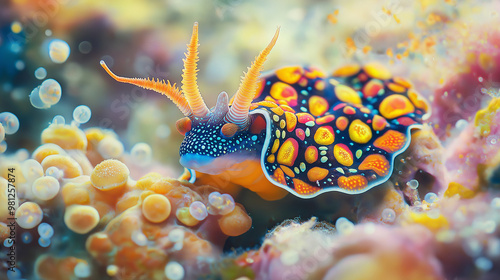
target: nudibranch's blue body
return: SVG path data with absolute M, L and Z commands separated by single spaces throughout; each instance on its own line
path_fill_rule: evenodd
M 216 107 L 209 111 L 196 88 L 192 86 L 193 78 L 189 79 L 189 71 L 194 69 L 197 40 L 195 31 L 186 57 L 182 93 L 174 87 L 165 89 L 168 84 L 146 80 L 142 83 L 120 80 L 159 91 L 169 96 L 187 117 L 178 121 L 178 130 L 186 135 L 180 147 L 181 165 L 202 173 L 215 175 L 234 169 L 237 173 L 249 162 L 260 162 L 261 172 L 247 174 L 263 174 L 267 181 L 303 198 L 313 197 L 328 190 L 354 194 L 363 192 L 386 181 L 392 173 L 394 157 L 406 149 L 410 143 L 411 129 L 419 126 L 428 113 L 428 105 L 405 79 L 393 76 L 379 64 L 369 64 L 364 66 L 350 65 L 339 69 L 331 75 L 327 75 L 315 68 L 294 66 L 282 68 L 260 77 L 259 72 L 265 58 L 276 41 L 277 33 L 269 46 L 259 55 L 242 82 L 240 88 L 230 103 L 226 93 L 219 94 Z M 124 78 L 113 76 L 118 80 Z

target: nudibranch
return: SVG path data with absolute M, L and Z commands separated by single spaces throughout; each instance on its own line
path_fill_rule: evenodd
M 409 146 L 412 128 L 418 127 L 429 114 L 428 102 L 416 92 L 408 81 L 400 77 L 392 77 L 390 72 L 378 64 L 350 65 L 342 67 L 329 76 L 316 68 L 295 66 L 281 68 L 268 74 L 260 75 L 264 62 L 278 39 L 279 27 L 269 44 L 255 59 L 241 81 L 239 88 L 230 102 L 226 92 L 220 93 L 214 108 L 209 109 L 202 98 L 197 83 L 198 39 L 198 24 L 195 22 L 191 39 L 185 56 L 181 90 L 169 82 L 157 80 L 120 77 L 111 72 L 102 60 L 102 65 L 109 75 L 119 82 L 128 83 L 158 92 L 169 97 L 186 117 L 177 122 L 177 128 L 185 137 L 180 148 L 180 163 L 195 175 L 221 176 L 226 180 L 254 191 L 266 200 L 279 199 L 289 192 L 301 198 L 311 198 L 328 191 L 337 191 L 350 194 L 362 193 L 388 180 L 393 170 L 394 158 Z

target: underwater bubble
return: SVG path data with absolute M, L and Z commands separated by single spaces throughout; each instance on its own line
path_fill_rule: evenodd
M 134 243 L 139 246 L 145 246 L 147 243 L 147 237 L 141 231 L 137 230 L 132 233 L 131 238 Z
M 26 232 L 21 235 L 21 240 L 22 238 L 23 243 L 28 244 L 33 240 L 33 238 L 30 232 Z
M 478 81 L 481 82 L 483 82 L 484 78 L 483 80 L 483 77 L 478 77 Z
M 49 239 L 53 237 L 54 231 L 53 227 L 50 224 L 46 223 L 42 223 L 38 226 L 37 230 L 41 238 Z
M 487 249 L 488 255 L 491 257 L 496 258 L 500 256 L 500 239 L 498 238 L 490 238 L 488 242 Z
M 49 56 L 51 60 L 55 63 L 63 63 L 66 61 L 70 54 L 70 48 L 68 44 L 64 41 L 59 39 L 53 39 L 49 44 Z
M 16 34 L 21 32 L 22 30 L 22 26 L 20 22 L 16 21 L 15 21 L 11 23 L 11 31 Z
M 175 228 L 169 232 L 168 237 L 170 241 L 175 243 L 184 241 L 183 240 L 185 234 L 183 229 L 179 228 Z
M 48 30 L 44 30 L 46 31 L 44 32 L 46 36 L 52 36 L 52 31 L 50 29 L 46 29 Z
M 79 51 L 83 54 L 87 54 L 92 50 L 92 46 L 90 42 L 86 41 L 82 41 L 79 45 L 78 47 Z
M 417 189 L 419 185 L 419 182 L 417 180 L 413 179 L 407 182 L 407 186 L 408 186 L 412 189 Z
M 60 180 L 63 176 L 64 172 L 56 167 L 54 166 L 48 167 L 45 173 L 46 176 L 50 176 L 56 178 L 54 179 Z
M 8 247 L 10 247 L 14 244 L 14 240 L 13 240 L 9 238 L 8 238 L 6 239 L 5 239 L 3 243 L 4 247 L 10 248 Z
M 7 147 L 7 143 L 5 141 L 1 141 L 3 142 L 0 142 L 0 153 L 4 153 L 6 151 Z
M 483 257 L 480 257 L 475 260 L 475 264 L 477 268 L 483 271 L 490 271 L 493 266 L 493 264 L 491 260 L 487 258 Z
M 500 210 L 500 197 L 496 197 L 494 198 L 493 198 L 490 204 L 493 209 L 495 209 Z
M 480 241 L 475 238 L 468 238 L 463 244 L 463 248 L 467 255 L 468 255 L 471 257 L 475 257 L 479 255 L 481 253 L 482 249 L 482 245 L 481 245 Z
M 82 278 L 86 278 L 90 276 L 91 274 L 90 266 L 85 262 L 79 262 L 74 268 L 74 272 L 75 276 Z
M 90 120 L 91 116 L 91 110 L 88 106 L 84 105 L 80 105 L 75 108 L 73 112 L 73 117 L 75 121 L 81 124 L 86 123 Z
M 177 262 L 174 261 L 170 261 L 166 266 L 164 272 L 165 272 L 165 276 L 170 280 L 181 280 L 184 278 L 185 274 L 184 267 L 183 269 L 182 265 Z
M 140 166 L 144 166 L 149 164 L 152 160 L 152 150 L 150 146 L 148 144 L 144 143 L 136 143 L 132 148 L 130 152 L 130 154 L 134 163 L 136 163 Z
M 396 215 L 395 211 L 391 208 L 385 208 L 382 212 L 382 221 L 385 223 L 393 223 L 396 217 Z
M 208 215 L 207 209 L 205 205 L 201 202 L 199 201 L 195 201 L 190 205 L 189 210 L 190 213 L 196 220 L 201 221 L 205 219 Z
M 7 272 L 7 276 L 8 280 L 13 280 L 20 279 L 22 278 L 21 271 L 17 268 L 13 268 L 11 271 L 10 268 Z
M 0 113 L 0 123 L 2 124 L 5 131 L 5 134 L 9 135 L 13 134 L 17 132 L 19 128 L 19 119 L 13 114 L 9 112 L 2 112 L 4 113 Z
M 43 213 L 42 210 L 38 204 L 33 202 L 25 202 L 20 205 L 15 214 L 16 221 L 21 228 L 27 229 L 31 229 L 37 226 L 41 221 L 43 217 Z
M 40 67 L 36 69 L 34 73 L 35 77 L 39 80 L 42 80 L 46 78 L 47 74 L 47 72 L 45 68 L 41 67 Z
M 15 159 L 22 162 L 26 160 L 30 157 L 30 154 L 28 150 L 23 148 L 18 150 L 17 150 L 15 154 Z
M 169 126 L 164 124 L 160 125 L 159 125 L 156 130 L 156 136 L 161 139 L 165 139 L 169 137 L 171 133 L 171 130 Z
M 434 208 L 428 211 L 427 212 L 427 216 L 432 219 L 436 219 L 439 218 L 440 214 L 440 210 L 438 208 Z
M 122 143 L 118 140 L 112 137 L 105 137 L 105 138 L 101 140 L 98 144 L 97 150 L 104 159 L 117 158 L 118 158 L 123 154 L 124 148 Z
M 461 119 L 459 120 L 455 123 L 455 127 L 460 130 L 461 130 L 465 129 L 468 125 L 468 121 L 464 119 Z
M 431 192 L 430 192 L 425 195 L 424 200 L 429 203 L 433 203 L 437 201 L 438 197 L 435 193 Z
M 50 239 L 46 238 L 40 237 L 38 241 L 38 243 L 41 247 L 45 248 L 49 246 L 50 246 L 51 242 Z
M 58 180 L 56 178 L 49 176 L 45 176 L 39 178 L 34 181 L 32 187 L 32 191 L 36 198 L 42 200 L 46 201 L 54 198 L 58 193 L 60 189 L 60 185 Z
M 64 125 L 65 123 L 65 118 L 61 115 L 57 115 L 53 118 L 52 123 L 52 124 L 59 125 Z
M 5 138 L 5 128 L 4 128 L 2 123 L 0 123 L 0 142 L 2 142 Z
M 39 91 L 40 87 L 38 86 L 32 90 L 29 96 L 30 102 L 32 106 L 38 109 L 46 109 L 50 108 L 50 105 L 43 102 L 41 98 L 40 99 Z
M 352 232 L 354 228 L 354 224 L 346 218 L 345 217 L 341 217 L 339 218 L 338 218 L 335 224 L 335 228 L 336 228 L 338 233 L 341 234 L 348 234 Z
M 48 80 L 43 81 L 40 87 L 39 92 L 40 99 L 46 104 L 50 105 L 50 106 L 54 105 L 58 103 L 61 97 L 62 91 L 60 84 L 55 80 L 53 79 L 46 79 Z
M 33 159 L 29 159 L 24 161 L 21 165 L 21 169 L 22 173 L 26 180 L 27 180 L 32 182 L 41 177 L 44 175 L 43 168 L 39 162 Z
M 16 60 L 15 66 L 18 71 L 20 71 L 24 70 L 25 66 L 25 64 L 22 60 L 18 60 L 17 62 Z
M 112 277 L 116 275 L 117 275 L 118 271 L 118 266 L 114 265 L 109 265 L 108 267 L 107 265 L 106 271 L 108 275 Z
M 210 214 L 213 215 L 225 215 L 233 211 L 235 207 L 235 203 L 233 198 L 231 195 L 227 194 L 222 194 L 222 195 L 218 192 L 213 192 L 209 195 L 208 200 L 208 205 L 207 209 Z

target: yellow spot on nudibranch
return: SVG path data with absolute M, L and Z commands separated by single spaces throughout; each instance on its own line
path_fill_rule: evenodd
M 383 156 L 378 154 L 374 154 L 367 156 L 359 166 L 358 169 L 361 170 L 372 170 L 380 176 L 384 176 L 388 174 L 389 172 L 390 165 L 388 160 Z
M 391 75 L 390 71 L 383 66 L 377 63 L 369 63 L 371 64 L 366 64 L 364 67 L 365 72 L 371 77 L 377 79 L 386 80 L 384 79 L 388 79 L 392 76 Z
M 349 135 L 352 141 L 356 142 L 357 143 L 364 144 L 368 142 L 372 137 L 372 132 L 369 126 L 365 123 L 358 119 L 355 119 L 351 124 L 349 128 Z
M 305 160 L 309 163 L 311 164 L 316 162 L 318 158 L 318 151 L 316 147 L 314 146 L 308 146 L 310 147 L 306 148 L 305 155 Z
M 333 143 L 335 138 L 332 127 L 328 126 L 323 126 L 325 127 L 319 127 L 316 131 L 314 138 L 315 142 L 320 145 L 329 145 Z
M 329 109 L 329 105 L 326 99 L 322 97 L 318 96 L 312 96 L 309 100 L 309 111 L 310 111 L 312 115 L 317 116 L 323 115 Z
M 329 171 L 327 169 L 318 167 L 312 167 L 307 173 L 308 179 L 312 182 L 314 182 L 322 180 L 329 174 Z
M 350 87 L 345 85 L 340 84 L 335 87 L 335 94 L 338 99 L 343 102 L 355 104 L 359 104 L 361 103 L 361 99 L 356 91 Z
M 336 144 L 334 147 L 333 151 L 335 159 L 341 164 L 348 167 L 352 165 L 354 161 L 352 153 L 348 147 L 344 144 Z
M 277 156 L 277 162 L 280 164 L 289 166 L 293 166 L 298 154 L 298 143 L 295 139 L 291 138 L 288 138 L 282 145 L 279 150 Z
M 381 115 L 388 119 L 396 118 L 406 114 L 414 112 L 415 108 L 408 98 L 402 95 L 395 94 L 387 97 L 382 101 L 379 107 L 379 112 L 380 110 Z

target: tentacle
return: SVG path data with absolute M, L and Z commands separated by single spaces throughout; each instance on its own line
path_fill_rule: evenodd
M 279 34 L 280 28 L 278 27 L 273 38 L 267 47 L 259 54 L 251 65 L 244 77 L 243 77 L 229 112 L 226 116 L 224 120 L 235 124 L 242 128 L 246 127 L 249 123 L 249 108 L 255 96 L 258 85 L 258 79 L 264 63 L 268 55 L 275 44 Z
M 185 54 L 186 58 L 183 60 L 184 66 L 182 77 L 182 90 L 193 112 L 194 116 L 201 117 L 207 116 L 210 112 L 203 99 L 200 93 L 197 83 L 197 76 L 198 68 L 197 70 L 198 52 L 198 23 L 194 22 L 193 31 L 190 43 L 188 44 L 188 48 Z
M 105 62 L 101 60 L 100 63 L 107 73 L 114 79 L 119 82 L 126 83 L 134 85 L 163 94 L 173 101 L 180 110 L 185 116 L 190 116 L 192 113 L 187 100 L 181 93 L 174 83 L 172 86 L 169 81 L 159 80 L 158 78 L 155 82 L 154 78 L 150 80 L 149 78 L 144 79 L 140 78 L 131 78 L 121 77 L 114 74 L 108 67 Z
M 209 123 L 213 123 L 211 124 L 217 123 L 223 120 L 224 116 L 225 117 L 229 110 L 228 101 L 228 96 L 226 92 L 221 92 L 218 97 L 216 105 L 213 111 L 213 116 L 210 118 Z

